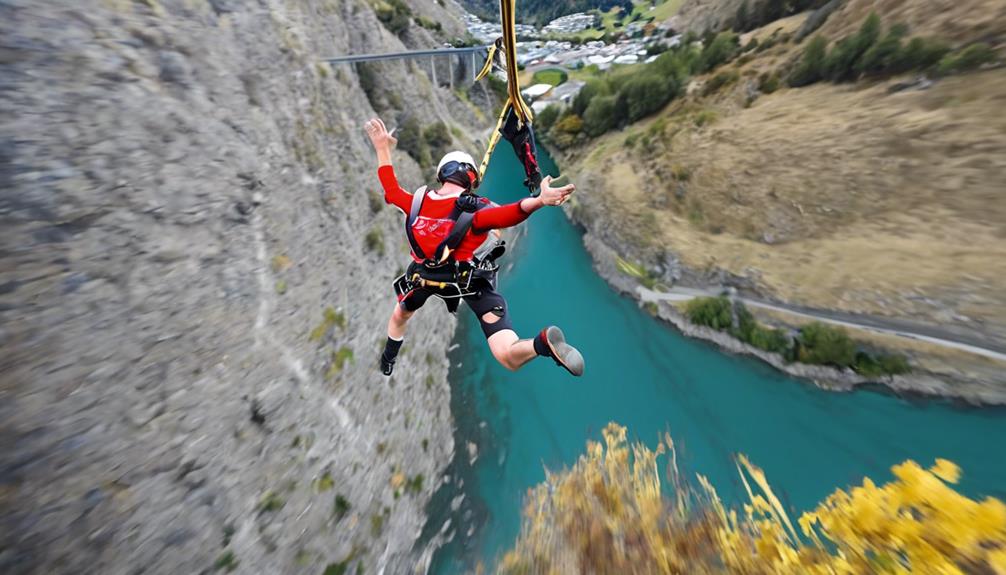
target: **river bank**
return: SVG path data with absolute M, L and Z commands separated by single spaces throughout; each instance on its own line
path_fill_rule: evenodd
M 652 312 L 658 318 L 670 324 L 686 336 L 712 342 L 725 351 L 754 357 L 789 375 L 812 381 L 818 387 L 834 391 L 850 391 L 860 386 L 881 385 L 898 394 L 937 397 L 961 401 L 973 405 L 1006 405 L 1006 388 L 964 376 L 951 378 L 914 367 L 910 374 L 873 378 L 865 377 L 853 371 L 787 361 L 779 354 L 767 352 L 743 342 L 727 333 L 691 323 L 675 306 L 665 302 L 650 302 Z M 636 279 L 620 271 L 616 264 L 619 253 L 593 233 L 577 215 L 583 212 L 575 207 L 566 211 L 567 217 L 576 225 L 585 229 L 583 244 L 593 260 L 595 271 L 615 290 L 634 299 L 642 307 L 644 302 Z M 699 279 L 704 274 L 676 267 L 674 273 Z
M 859 484 L 865 476 L 882 482 L 891 476 L 890 465 L 909 459 L 928 463 L 939 457 L 956 462 L 964 471 L 961 488 L 969 497 L 1004 496 L 1006 465 L 994 456 L 994 444 L 981 439 L 1002 436 L 1006 427 L 1002 409 L 971 409 L 943 401 L 907 401 L 890 393 L 834 393 L 788 375 L 755 358 L 723 351 L 682 333 L 646 312 L 600 277 L 583 242 L 583 235 L 560 210 L 544 209 L 521 226 L 521 237 L 510 245 L 499 286 L 512 313 L 517 334 L 533 334 L 545 324 L 559 325 L 587 359 L 584 376 L 573 379 L 549 361 L 535 360 L 514 374 L 494 360 L 471 313 L 461 313 L 450 359 L 451 412 L 456 431 L 454 459 L 429 509 L 429 519 L 419 546 L 431 554 L 430 575 L 490 572 L 518 535 L 527 491 L 544 480 L 546 473 L 574 465 L 587 439 L 595 439 L 609 422 L 616 421 L 652 448 L 667 432 L 674 438 L 680 469 L 706 476 L 727 504 L 742 504 L 748 495 L 737 480 L 736 453 L 743 453 L 762 468 L 787 509 L 795 515 L 812 508 L 838 487 Z M 512 153 L 495 156 L 484 184 L 494 201 L 504 204 L 524 197 L 523 172 Z M 546 174 L 558 175 L 552 159 L 544 151 L 539 159 Z M 445 543 L 432 552 L 426 543 L 432 540 Z

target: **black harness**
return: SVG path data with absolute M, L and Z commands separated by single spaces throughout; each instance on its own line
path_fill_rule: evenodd
M 471 262 L 457 262 L 453 256 L 454 252 L 471 229 L 475 213 L 487 205 L 472 194 L 463 194 L 458 200 L 449 218 L 454 222 L 449 234 L 437 247 L 432 257 L 426 254 L 415 237 L 413 227 L 419 217 L 428 189 L 424 187 L 415 192 L 410 210 L 405 219 L 406 236 L 414 253 L 423 263 L 412 262 L 404 274 L 395 280 L 394 287 L 397 294 L 403 298 L 413 291 L 420 288 L 431 290 L 433 294 L 442 299 L 451 313 L 456 311 L 462 298 L 476 294 L 486 287 L 495 289 L 499 266 L 494 261 L 505 253 L 505 241 L 488 242 L 478 249 Z

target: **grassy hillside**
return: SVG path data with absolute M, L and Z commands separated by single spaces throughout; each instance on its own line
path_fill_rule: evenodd
M 1006 93 L 1006 72 L 997 66 L 996 46 L 1006 35 L 1006 7 L 982 0 L 953 3 L 849 0 L 817 30 L 826 54 L 840 60 L 874 7 L 880 19 L 877 44 L 893 30 L 903 32 L 902 47 L 913 37 L 929 46 L 943 46 L 939 61 L 924 70 L 934 83 L 913 84 L 917 69 L 902 73 L 894 64 L 875 75 L 854 71 L 841 82 L 818 81 L 802 88 L 788 88 L 786 79 L 799 65 L 812 40 L 792 40 L 807 14 L 780 20 L 741 36 L 728 62 L 705 72 L 693 69 L 683 93 L 658 113 L 593 138 L 577 132 L 565 140 L 571 171 L 584 183 L 578 216 L 603 228 L 607 241 L 630 257 L 659 266 L 671 252 L 692 270 L 722 270 L 746 279 L 765 294 L 800 304 L 916 319 L 976 331 L 1006 342 L 1006 203 L 1001 201 L 1002 182 L 1006 180 L 1006 117 L 1001 113 Z M 966 73 L 959 63 L 979 40 L 992 61 Z M 570 131 L 577 126 L 567 117 L 556 120 L 556 127 Z
M 518 22 L 537 25 L 543 25 L 552 20 L 561 16 L 597 9 L 605 12 L 616 6 L 624 4 L 631 4 L 631 0 L 522 0 L 516 3 L 516 17 Z M 499 21 L 499 0 L 461 0 L 461 4 L 469 11 L 488 21 Z

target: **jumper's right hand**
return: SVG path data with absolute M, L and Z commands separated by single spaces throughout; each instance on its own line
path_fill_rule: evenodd
M 383 121 L 380 118 L 376 117 L 367 121 L 364 126 L 368 136 L 376 149 L 386 148 L 390 150 L 397 144 L 397 140 L 393 135 L 393 133 L 388 131 Z
M 562 205 L 575 190 L 575 186 L 572 184 L 554 188 L 550 185 L 553 179 L 551 176 L 546 176 L 542 181 L 540 187 L 540 193 L 539 198 L 543 205 L 552 206 L 557 206 Z

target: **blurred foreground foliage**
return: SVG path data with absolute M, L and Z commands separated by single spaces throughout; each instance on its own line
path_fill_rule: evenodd
M 737 467 L 749 501 L 740 511 L 726 508 L 707 479 L 698 475 L 699 489 L 689 488 L 678 473 L 673 443 L 667 435 L 654 452 L 642 444 L 628 444 L 625 428 L 611 422 L 603 432 L 604 443 L 588 442 L 587 451 L 570 471 L 547 473 L 545 482 L 528 493 L 520 537 L 514 548 L 505 555 L 498 570 L 502 574 L 633 573 L 854 574 L 879 573 L 1006 573 L 1006 504 L 992 497 L 977 502 L 953 490 L 961 472 L 952 462 L 939 459 L 928 470 L 909 460 L 893 467 L 894 481 L 878 486 L 869 479 L 847 491 L 838 489 L 812 511 L 803 514 L 794 527 L 761 470 L 740 455 Z M 673 487 L 670 498 L 662 489 L 658 459 L 669 453 L 668 474 Z

